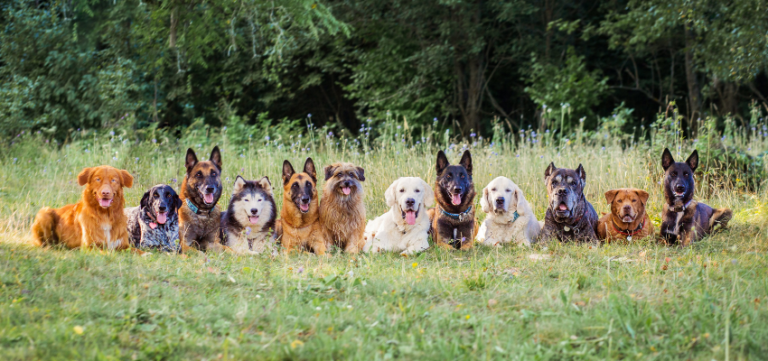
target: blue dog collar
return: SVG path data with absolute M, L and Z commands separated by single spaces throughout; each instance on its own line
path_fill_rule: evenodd
M 186 201 L 187 206 L 196 214 L 200 213 L 199 212 L 199 208 L 196 206 L 187 198 Z
M 514 223 L 519 217 L 519 215 L 517 211 L 516 211 L 513 213 L 514 217 L 512 221 L 509 223 Z
M 440 209 L 443 214 L 457 220 L 462 221 L 464 220 L 464 216 L 469 213 L 472 209 L 472 205 L 465 211 L 457 214 L 448 212 L 441 208 Z

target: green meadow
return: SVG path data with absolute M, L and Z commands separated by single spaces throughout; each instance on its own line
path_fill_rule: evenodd
M 376 139 L 328 134 L 326 129 L 310 128 L 301 134 L 265 129 L 246 137 L 224 129 L 151 134 L 84 132 L 62 145 L 49 144 L 39 135 L 25 135 L 0 154 L 0 354 L 4 360 L 41 359 L 83 360 L 402 359 L 636 359 L 751 360 L 768 358 L 768 226 L 768 196 L 762 183 L 762 152 L 768 149 L 764 135 L 737 129 L 723 135 L 702 127 L 699 138 L 685 139 L 675 130 L 675 122 L 665 119 L 623 137 L 606 125 L 593 131 L 576 130 L 572 140 L 532 130 L 507 135 L 498 124 L 492 137 L 459 139 L 441 130 L 423 129 L 417 133 L 404 122 L 390 121 L 377 125 L 380 134 Z M 29 227 L 39 207 L 75 203 L 83 192 L 75 177 L 83 167 L 105 164 L 129 170 L 135 177 L 134 187 L 126 190 L 127 205 L 137 205 L 144 191 L 156 183 L 168 183 L 177 190 L 185 172 L 183 165 L 187 146 L 206 159 L 214 145 L 222 146 L 224 194 L 219 204 L 226 207 L 236 174 L 252 179 L 267 175 L 274 185 L 278 206 L 282 200 L 281 163 L 288 158 L 298 169 L 308 156 L 320 167 L 341 160 L 365 167 L 365 200 L 369 220 L 387 211 L 382 193 L 399 176 L 419 176 L 431 184 L 435 178 L 434 161 L 438 149 L 445 149 L 454 164 L 464 148 L 472 149 L 475 188 L 479 191 L 496 176 L 507 176 L 519 185 L 541 220 L 547 207 L 543 171 L 549 163 L 574 168 L 583 163 L 587 173 L 586 197 L 600 214 L 610 211 L 602 193 L 612 188 L 633 187 L 649 190 L 648 212 L 657 230 L 661 220 L 662 198 L 660 155 L 665 146 L 682 162 L 694 148 L 699 149 L 702 166 L 697 178 L 697 198 L 715 207 L 730 207 L 736 215 L 728 228 L 689 247 L 666 246 L 654 238 L 599 246 L 555 243 L 528 248 L 509 246 L 492 249 L 478 246 L 464 253 L 433 248 L 407 259 L 396 254 L 344 254 L 336 250 L 321 258 L 312 254 L 237 256 L 229 254 L 151 255 L 93 250 L 40 249 L 29 245 Z

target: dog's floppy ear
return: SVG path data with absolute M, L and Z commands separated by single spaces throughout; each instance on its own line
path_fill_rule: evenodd
M 520 208 L 520 202 L 522 202 L 522 198 L 520 189 L 517 187 L 513 187 L 512 198 L 509 203 L 510 205 L 514 204 L 515 206 L 515 210 L 519 212 Z
M 119 170 L 119 173 L 121 177 L 122 182 L 125 187 L 130 188 L 132 187 L 134 178 L 133 177 L 128 171 L 124 170 Z
M 671 165 L 675 163 L 675 162 L 671 153 L 668 148 L 665 148 L 662 155 L 662 167 L 665 172 Z
M 433 189 L 423 180 L 421 180 L 422 184 L 424 187 L 424 195 L 423 202 L 426 208 L 427 207 L 431 207 L 434 205 L 435 201 L 435 197 Z
M 78 182 L 80 186 L 87 184 L 94 169 L 95 168 L 85 168 L 79 173 L 78 178 Z
M 364 168 L 358 166 L 358 167 L 354 168 L 356 169 L 356 175 L 359 181 L 365 181 L 365 172 Z
M 148 190 L 150 191 L 145 192 L 140 201 L 140 205 L 139 209 L 144 209 L 148 207 L 149 207 L 149 199 L 153 189 Z
M 291 164 L 288 160 L 284 160 L 282 172 L 282 176 L 284 185 L 286 185 L 290 180 L 292 176 L 295 172 L 294 169 Z
M 213 162 L 217 167 L 221 172 L 222 166 L 222 159 L 220 151 L 218 146 L 215 146 L 211 153 L 210 158 L 209 160 Z
M 176 212 L 182 207 L 182 201 L 178 195 L 174 193 L 172 198 L 174 199 L 173 205 Z
M 579 165 L 576 171 L 580 178 L 582 183 L 582 189 L 585 185 L 586 181 L 586 173 L 581 163 Z
M 544 173 L 545 177 L 545 182 L 557 169 L 557 168 L 552 161 L 549 166 L 546 168 Z
M 471 176 L 472 174 L 473 167 L 472 163 L 471 154 L 469 150 L 465 150 L 459 163 L 461 165 L 466 169 L 468 174 Z
M 192 148 L 188 148 L 185 159 L 185 165 L 187 169 L 188 174 L 194 166 L 198 163 L 198 159 L 193 149 Z
M 325 181 L 329 181 L 328 180 L 333 177 L 333 174 L 337 167 L 333 165 L 329 165 L 324 168 L 325 177 Z
M 691 168 L 692 172 L 695 171 L 698 166 L 699 163 L 699 159 L 697 150 L 694 150 L 692 154 L 690 155 L 686 161 L 686 162 L 689 166 Z
M 636 190 L 635 191 L 640 199 L 642 204 L 645 206 L 647 203 L 648 198 L 649 200 L 649 193 L 643 190 L 638 190 L 640 189 Z
M 316 184 L 317 181 L 317 177 L 315 165 L 312 159 L 308 157 L 305 162 L 303 171 L 309 175 Z
M 385 192 L 385 201 L 387 205 L 387 206 L 392 207 L 396 205 L 396 195 L 398 184 L 400 180 L 401 179 L 398 179 L 393 182 L 388 188 Z
M 238 175 L 234 183 L 233 194 L 239 193 L 244 188 L 247 183 L 245 179 L 242 176 Z
M 489 193 L 487 185 L 483 190 L 483 194 L 480 201 L 481 208 L 485 213 L 489 213 L 490 211 L 490 200 L 488 199 Z
M 607 204 L 612 204 L 613 201 L 617 195 L 620 190 L 618 189 L 614 189 L 606 192 L 605 191 L 605 196 Z
M 266 176 L 265 176 L 260 179 L 257 183 L 261 188 L 271 196 L 273 196 L 273 193 L 271 183 L 268 177 Z
M 440 150 L 437 155 L 436 168 L 437 176 L 439 177 L 445 169 L 445 168 L 449 166 L 450 164 L 445 154 L 442 150 Z

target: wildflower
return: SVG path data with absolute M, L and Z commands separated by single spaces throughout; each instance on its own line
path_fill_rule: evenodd
M 229 181 L 229 177 L 227 177 L 226 176 L 225 181 Z
M 438 118 L 436 116 L 434 119 L 433 117 L 433 122 L 436 122 L 434 123 L 438 122 Z
M 312 117 L 312 114 L 310 113 L 308 113 L 307 117 L 310 118 Z
M 579 119 L 579 122 L 582 123 L 585 121 L 585 117 L 583 117 Z
M 140 158 L 138 157 L 136 157 L 135 160 L 135 162 L 138 162 Z
M 113 136 L 115 135 L 115 132 L 114 131 L 110 131 L 110 135 Z
M 89 153 L 89 150 L 87 149 L 86 148 L 84 152 L 86 153 Z
M 737 260 L 736 259 L 732 259 L 731 262 L 734 266 L 735 265 L 737 264 Z
M 81 326 L 74 326 L 73 329 L 74 333 L 78 335 L 82 335 L 84 332 L 84 328 Z
M 157 141 L 157 140 L 153 138 L 152 141 L 152 143 L 156 143 Z
M 418 267 L 418 263 L 417 262 L 413 262 L 415 263 L 412 263 L 412 268 L 414 268 L 414 269 Z
M 465 317 L 466 320 L 469 320 L 471 317 L 468 313 Z
M 402 127 L 399 125 L 395 128 L 399 129 Z
M 112 158 L 115 162 L 117 159 L 117 157 L 112 157 Z
M 299 133 L 298 138 L 302 138 L 302 134 L 300 134 Z
M 13 163 L 16 163 L 18 160 L 18 158 L 13 158 Z
M 246 227 L 245 232 L 246 235 L 250 235 L 251 231 L 251 228 L 250 227 Z
M 177 179 L 176 178 L 172 178 L 172 183 L 176 183 L 177 181 Z
M 227 126 L 225 126 L 221 129 L 224 131 L 228 130 L 227 129 Z
M 543 109 L 546 110 L 547 109 L 547 105 L 545 104 L 543 104 Z
M 265 136 L 265 140 L 269 141 L 270 139 L 270 137 L 269 136 Z
M 603 147 L 605 146 L 601 147 L 601 151 L 605 151 L 605 147 Z
M 244 154 L 240 154 L 239 156 L 240 158 L 244 158 L 245 157 Z
M 516 154 L 516 158 L 519 158 L 520 156 L 520 154 Z
M 297 271 L 299 275 L 300 274 L 303 273 L 304 269 L 303 266 L 300 266 Z
M 241 168 L 241 173 L 244 173 L 244 168 Z
M 470 133 L 470 137 L 473 138 L 476 136 L 476 133 Z

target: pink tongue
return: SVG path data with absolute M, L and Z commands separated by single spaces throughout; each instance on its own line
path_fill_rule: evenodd
M 157 223 L 161 224 L 165 224 L 167 220 L 167 213 L 158 213 L 157 216 Z
M 461 204 L 461 195 L 459 194 L 452 194 L 452 201 L 453 205 L 457 205 Z
M 252 225 L 253 224 L 257 223 L 259 217 L 257 216 L 251 216 L 249 217 L 249 221 Z
M 349 187 L 343 187 L 342 190 L 345 195 L 349 195 L 351 191 L 351 188 Z
M 309 204 L 301 204 L 300 207 L 301 210 L 304 211 L 308 211 L 309 207 Z
M 413 225 L 415 224 L 416 216 L 414 211 L 407 211 L 405 220 L 408 225 Z
M 205 194 L 204 197 L 205 202 L 209 204 L 213 203 L 214 199 L 214 198 L 213 194 Z
M 105 207 L 109 207 L 111 203 L 111 200 L 109 199 L 99 199 L 100 206 Z
M 566 205 L 561 203 L 559 206 L 559 209 L 562 210 L 567 210 L 567 206 Z

